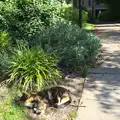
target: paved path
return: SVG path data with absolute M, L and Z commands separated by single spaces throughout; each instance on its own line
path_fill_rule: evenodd
M 82 106 L 86 106 L 84 107 L 80 107 L 78 110 L 78 115 L 76 120 L 120 120 L 120 24 L 105 24 L 103 25 L 96 25 L 97 33 L 98 36 L 102 39 L 103 49 L 104 50 L 103 52 L 104 58 L 105 60 L 101 66 L 97 68 L 89 69 L 89 74 L 86 79 L 85 85 L 81 102 L 83 102 Z

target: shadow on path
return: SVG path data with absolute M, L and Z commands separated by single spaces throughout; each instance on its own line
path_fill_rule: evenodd
M 100 108 L 103 113 L 105 112 L 107 114 L 112 114 L 117 117 L 120 117 L 120 75 L 118 74 L 100 74 L 96 73 L 98 74 L 93 73 L 95 74 L 89 74 L 87 78 L 85 86 L 86 90 L 93 94 L 95 96 L 92 98 L 90 98 L 94 100 L 95 98 L 99 104 Z M 113 69 L 115 68 L 111 68 L 109 69 Z M 120 68 L 119 71 L 120 73 Z
M 101 112 L 108 115 L 108 116 L 113 115 L 115 119 L 114 120 L 116 120 L 116 118 L 119 118 L 120 120 L 120 24 L 111 24 L 107 25 L 103 24 L 104 25 L 98 25 L 96 26 L 96 30 L 94 31 L 97 35 L 99 37 L 102 39 L 103 47 L 103 53 L 102 53 L 104 60 L 103 64 L 97 68 L 93 68 L 89 70 L 89 74 L 86 79 L 85 86 L 85 92 L 88 92 L 88 95 L 92 95 L 91 100 L 96 100 L 99 105 L 100 109 Z M 105 119 L 107 119 L 106 117 Z M 93 109 L 94 111 L 94 108 Z

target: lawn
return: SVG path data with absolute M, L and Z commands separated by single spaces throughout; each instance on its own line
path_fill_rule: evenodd
M 94 30 L 95 29 L 95 25 L 93 24 L 88 23 L 84 23 L 83 25 L 83 29 L 88 30 Z

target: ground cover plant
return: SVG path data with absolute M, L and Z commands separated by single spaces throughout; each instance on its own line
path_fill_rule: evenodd
M 14 86 L 14 89 L 9 89 L 7 93 L 6 94 L 6 95 L 3 101 L 0 101 L 0 107 L 1 105 L 0 110 L 0 119 L 5 120 L 31 120 L 28 116 L 26 110 L 26 109 L 21 103 L 21 105 L 16 103 L 13 99 L 16 98 L 14 97 L 20 93 L 16 92 L 16 88 Z
M 0 110 L 1 111 L 0 114 L 0 118 L 3 120 L 17 120 L 15 119 L 20 120 L 31 120 L 27 118 L 25 112 L 25 108 L 23 107 L 21 107 L 17 105 L 10 103 L 12 104 L 4 104 L 4 106 L 1 106 L 2 108 L 1 107 L 2 111 Z

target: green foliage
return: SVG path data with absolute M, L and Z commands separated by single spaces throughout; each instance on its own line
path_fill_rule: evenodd
M 56 19 L 59 19 L 60 13 L 60 4 L 57 2 L 50 2 L 51 0 L 15 0 L 6 0 L 6 1 L 1 3 L 0 10 L 0 23 L 3 23 L 1 24 L 0 25 L 0 29 L 6 29 L 12 34 L 13 38 L 18 39 L 24 39 L 28 40 L 33 38 L 37 33 L 38 32 L 40 31 L 42 26 L 48 26 L 56 21 Z
M 81 67 L 81 73 L 82 77 L 86 77 L 88 74 L 88 66 L 87 65 L 83 65 L 85 66 Z
M 84 30 L 88 30 L 91 31 L 95 29 L 95 25 L 93 24 L 88 23 L 84 23 L 82 27 L 83 27 Z
M 17 49 L 15 49 L 11 58 L 10 64 L 9 66 L 9 70 L 8 72 L 10 76 L 9 80 L 8 78 L 8 83 L 11 83 L 16 86 L 23 91 L 27 92 L 30 91 L 36 91 L 48 86 L 52 85 L 56 83 L 55 81 L 59 79 L 61 77 L 60 74 L 60 73 L 56 65 L 58 61 L 56 57 L 53 55 L 49 53 L 45 53 L 43 50 L 38 47 L 28 48 L 21 45 L 19 45 Z
M 58 29 L 54 31 L 58 32 L 57 31 L 60 30 L 60 34 L 58 33 L 59 35 L 58 43 L 57 43 L 59 47 L 57 48 L 56 48 L 59 54 L 61 59 L 60 60 L 60 64 L 65 67 L 71 67 L 75 69 L 80 67 L 81 66 L 88 65 L 92 64 L 93 60 L 97 57 L 97 55 L 99 52 L 101 46 L 100 39 L 91 33 L 88 33 L 84 31 L 80 30 L 81 29 L 77 26 L 67 23 L 60 23 Z M 52 37 L 52 40 L 54 40 L 54 37 Z M 53 42 L 51 41 L 51 43 L 55 43 Z M 64 35 L 64 39 L 63 37 Z
M 74 111 L 72 111 L 68 113 L 67 118 L 66 120 L 75 120 L 77 115 L 78 114 Z
M 67 20 L 72 21 L 74 23 L 79 24 L 79 10 L 74 8 L 74 10 L 71 4 L 68 5 L 66 5 L 61 8 L 61 16 Z M 83 10 L 82 13 L 82 17 L 83 23 L 87 23 L 88 19 L 88 13 L 87 12 Z
M 10 36 L 9 35 L 6 31 L 0 31 L 0 52 L 3 52 L 7 50 L 8 48 L 9 46 L 10 48 L 11 42 L 12 41 Z
M 8 64 L 10 52 L 11 44 L 12 46 L 12 41 L 10 35 L 5 31 L 0 31 L 0 73 L 2 74 L 6 73 L 5 72 L 8 68 Z
M 81 66 L 84 66 L 85 64 L 90 65 L 94 62 L 95 64 L 95 60 L 97 56 L 97 55 L 99 52 L 101 45 L 100 39 L 91 33 L 88 33 L 82 30 L 80 30 L 79 26 L 75 25 L 72 25 L 70 22 L 62 20 L 63 21 L 59 21 L 54 25 L 52 26 L 48 29 L 45 30 L 47 31 L 43 33 L 42 36 L 39 37 L 42 39 L 37 39 L 37 41 L 32 41 L 35 43 L 36 42 L 36 46 L 38 44 L 40 44 L 42 48 L 46 51 L 55 52 L 60 58 L 59 64 L 64 67 L 71 68 L 75 69 Z
M 0 118 L 3 120 L 23 120 L 21 119 L 26 120 L 31 120 L 27 118 L 25 114 L 25 110 L 24 112 L 23 107 L 17 106 L 19 105 L 11 104 L 10 105 L 2 106 L 2 112 L 0 114 Z
M 79 13 L 77 9 L 73 9 L 71 5 L 64 6 L 61 8 L 60 2 L 54 2 L 50 0 L 5 0 L 4 2 L 0 2 L 0 30 L 4 32 L 1 32 L 0 33 L 0 45 L 4 52 L 0 54 L 0 70 L 4 72 L 8 71 L 9 79 L 9 83 L 16 85 L 23 91 L 34 90 L 38 90 L 45 87 L 52 85 L 56 80 L 60 78 L 60 73 L 57 67 L 57 63 L 58 64 L 63 67 L 76 69 L 82 66 L 94 64 L 93 63 L 96 59 L 101 46 L 100 39 L 94 35 L 86 32 L 80 29 L 76 24 L 80 24 L 78 20 Z M 24 43 L 19 46 L 15 47 L 16 40 L 26 40 L 29 44 L 24 45 Z M 84 26 L 88 19 L 88 13 L 83 10 L 83 20 Z M 11 39 L 7 33 L 3 31 L 5 30 L 11 34 L 13 42 L 11 45 Z M 10 51 L 6 50 L 9 46 L 13 46 Z M 54 55 L 49 53 L 53 53 L 60 58 L 58 62 L 57 58 Z
M 87 23 L 88 21 L 88 12 L 87 12 L 83 10 L 82 13 L 82 17 L 83 23 Z
M 9 56 L 7 52 L 3 52 L 1 53 L 0 54 L 0 73 L 4 74 L 8 69 L 9 62 L 10 60 Z

